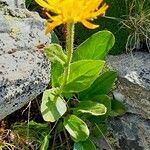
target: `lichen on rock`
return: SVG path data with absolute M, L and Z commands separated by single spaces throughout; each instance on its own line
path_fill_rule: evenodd
M 26 8 L 25 10 L 25 5 L 23 0 L 0 0 L 0 4 L 2 8 L 0 11 L 0 111 L 0 120 L 16 110 L 20 108 L 41 93 L 47 86 L 49 82 L 50 76 L 50 64 L 42 52 L 38 49 L 38 45 L 45 45 L 51 43 L 51 36 L 49 35 L 46 36 L 44 33 L 44 26 L 45 20 L 41 18 L 37 13 L 29 12 Z

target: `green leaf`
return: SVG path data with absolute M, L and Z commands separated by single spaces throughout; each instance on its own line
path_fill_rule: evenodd
M 115 40 L 115 39 L 112 33 L 108 31 L 103 30 L 105 31 L 101 31 L 94 34 L 84 42 L 78 47 L 77 48 L 74 53 L 73 57 L 73 61 L 84 60 L 90 59 L 95 60 L 99 60 L 104 59 L 107 54 L 108 54 L 109 50 L 113 47 Z
M 53 30 L 51 33 L 51 43 L 55 43 L 59 44 L 59 40 L 57 36 Z
M 41 112 L 43 117 L 45 121 L 54 122 L 60 118 L 66 111 L 67 110 L 66 103 L 63 99 L 59 97 L 55 100 L 54 97 L 55 96 L 54 89 L 50 89 L 52 90 L 45 90 L 43 94 L 41 108 Z
M 95 116 L 104 115 L 106 113 L 107 109 L 103 104 L 97 102 L 87 101 L 83 101 L 79 102 L 79 103 L 77 107 L 73 109 L 75 114 L 76 112 L 77 114 L 80 113 L 87 113 Z
M 98 124 L 103 122 L 107 119 L 111 112 L 111 98 L 109 96 L 105 95 L 98 95 L 96 96 L 91 100 L 94 101 L 98 102 L 104 105 L 107 109 L 107 111 L 104 115 L 100 116 L 91 116 L 88 118 L 91 122 L 95 123 L 99 123 Z
M 60 80 L 61 75 L 62 77 L 63 72 L 63 68 L 62 64 L 55 62 L 57 63 L 52 63 L 51 70 L 51 81 L 52 87 L 58 87 L 59 86 L 61 81 Z
M 87 100 L 91 99 L 97 95 L 106 94 L 108 94 L 110 91 L 112 87 L 115 80 L 116 80 L 117 74 L 115 71 L 108 71 L 99 76 L 89 88 L 79 93 L 79 99 L 82 100 Z
M 111 107 L 112 111 L 111 116 L 118 116 L 122 115 L 126 113 L 126 109 L 123 103 L 115 99 L 113 99 L 111 103 Z
M 72 138 L 75 142 L 84 141 L 89 137 L 89 130 L 85 122 L 76 116 L 75 115 L 71 115 L 71 116 L 65 118 L 64 121 L 64 126 L 67 131 L 68 131 Z
M 43 142 L 40 148 L 40 150 L 47 150 L 49 146 L 49 135 L 46 135 L 44 138 Z
M 108 115 L 111 111 L 111 97 L 110 97 L 106 95 L 98 95 L 96 96 L 91 100 L 102 104 L 107 108 L 107 110 L 106 114 Z
M 75 143 L 74 146 L 73 150 L 97 150 L 94 144 L 91 140 L 87 139 L 86 141 Z
M 61 46 L 58 44 L 50 44 L 49 46 L 44 49 L 44 51 L 47 57 L 50 61 L 54 62 L 58 61 L 59 63 L 64 64 L 66 63 L 66 59 L 67 57 L 64 53 Z
M 99 74 L 102 70 L 104 65 L 104 61 L 98 60 L 81 60 L 83 61 L 78 61 L 71 64 L 70 69 L 70 73 L 69 78 L 66 85 L 65 84 L 64 91 L 65 93 L 69 93 L 78 92 L 83 90 L 89 87 L 94 81 L 98 76 Z

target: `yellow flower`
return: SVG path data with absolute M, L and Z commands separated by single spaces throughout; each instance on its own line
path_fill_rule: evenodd
M 93 24 L 89 21 L 91 21 L 101 15 L 103 15 L 108 7 L 109 6 L 105 3 L 103 3 L 103 0 L 35 0 L 40 6 L 44 7 L 47 11 L 47 15 L 49 18 L 49 19 L 46 32 L 47 33 L 51 31 L 57 26 L 64 23 L 75 23 L 80 22 L 86 27 L 90 29 L 94 29 L 98 27 L 98 25 Z

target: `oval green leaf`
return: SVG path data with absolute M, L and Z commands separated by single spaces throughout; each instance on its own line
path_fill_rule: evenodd
M 105 121 L 111 113 L 111 98 L 109 96 L 105 95 L 99 95 L 95 96 L 92 100 L 92 101 L 98 102 L 102 104 L 107 108 L 107 112 L 103 115 L 99 116 L 90 116 L 88 119 L 91 121 L 89 122 L 95 123 L 99 123 L 97 124 L 104 122 L 105 122 Z
M 51 83 L 52 87 L 59 87 L 61 81 L 59 80 L 61 77 L 63 73 L 63 65 L 57 62 L 53 63 L 52 62 L 51 69 Z
M 75 115 L 71 115 L 71 116 L 65 118 L 64 121 L 64 126 L 65 128 L 69 133 L 72 138 L 75 142 L 84 141 L 89 137 L 89 130 L 85 122 L 76 116 Z
M 67 57 L 63 51 L 61 46 L 60 45 L 55 43 L 56 44 L 51 44 L 47 47 L 45 47 L 44 51 L 48 59 L 53 62 L 57 61 L 62 64 L 65 64 L 66 60 L 66 56 Z
M 126 113 L 126 109 L 124 104 L 122 104 L 124 103 L 118 100 L 114 99 L 113 99 L 111 103 L 111 110 L 112 108 L 111 116 L 118 116 L 122 115 Z
M 95 145 L 94 144 L 91 140 L 87 139 L 86 141 L 75 143 L 74 146 L 73 150 L 97 150 Z
M 64 88 L 64 93 L 68 93 L 77 92 L 81 91 L 89 87 L 94 81 L 98 76 L 99 74 L 102 70 L 104 65 L 104 61 L 100 60 L 81 60 L 83 61 L 78 61 L 71 64 L 70 69 L 70 74 L 67 83 Z
M 108 71 L 99 76 L 89 88 L 79 93 L 79 99 L 82 100 L 87 100 L 91 99 L 97 95 L 106 94 L 108 94 L 110 91 L 112 87 L 115 80 L 116 80 L 117 74 L 115 71 Z
M 113 34 L 111 32 L 104 30 L 105 31 L 100 31 L 94 34 L 84 42 L 80 45 L 77 48 L 74 53 L 73 57 L 73 61 L 85 60 L 90 59 L 95 60 L 99 60 L 104 59 L 106 55 L 107 55 L 109 51 L 113 46 L 115 42 L 115 38 Z
M 103 104 L 97 102 L 87 101 L 83 101 L 79 102 L 79 103 L 77 107 L 73 109 L 75 114 L 76 112 L 77 114 L 80 113 L 87 113 L 95 116 L 104 115 L 106 113 L 107 109 Z
M 43 94 L 41 108 L 41 112 L 44 120 L 50 122 L 54 122 L 60 118 L 67 110 L 66 103 L 63 99 L 59 97 L 55 100 L 54 99 L 54 90 L 52 89 L 50 90 L 45 90 Z
M 92 101 L 98 102 L 104 105 L 107 109 L 107 111 L 105 115 L 108 114 L 106 115 L 110 114 L 111 110 L 111 97 L 110 97 L 107 95 L 99 95 L 95 96 L 92 100 Z

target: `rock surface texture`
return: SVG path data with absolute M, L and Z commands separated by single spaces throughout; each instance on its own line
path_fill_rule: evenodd
M 139 52 L 135 52 L 131 55 L 132 54 L 125 54 L 118 56 L 109 56 L 107 59 L 107 65 L 112 67 L 117 71 L 119 75 L 119 79 L 116 86 L 116 90 L 114 92 L 114 97 L 119 100 L 123 101 L 127 109 L 127 113 L 124 116 L 116 118 L 110 120 L 110 129 L 113 134 L 115 139 L 117 139 L 118 146 L 120 150 L 150 150 L 150 53 Z
M 25 5 L 23 0 L 0 0 L 0 120 L 16 110 L 23 106 L 42 92 L 46 87 L 49 82 L 50 72 L 50 65 L 40 49 L 38 49 L 38 45 L 45 45 L 50 42 L 50 36 L 44 36 L 44 20 L 40 18 L 38 14 L 30 12 L 25 9 Z

